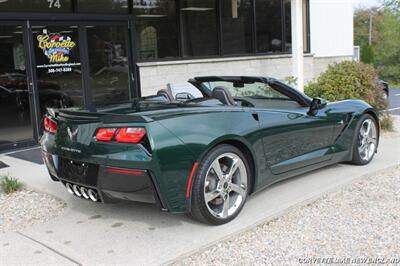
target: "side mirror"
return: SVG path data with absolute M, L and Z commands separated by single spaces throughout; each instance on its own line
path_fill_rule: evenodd
M 179 101 L 186 101 L 192 99 L 196 98 L 195 97 L 189 93 L 185 92 L 181 92 L 183 93 L 177 93 L 175 97 L 176 100 Z
M 310 108 L 308 113 L 309 115 L 313 115 L 317 114 L 318 110 L 325 108 L 327 104 L 327 101 L 323 99 L 319 98 L 314 98 L 311 103 Z

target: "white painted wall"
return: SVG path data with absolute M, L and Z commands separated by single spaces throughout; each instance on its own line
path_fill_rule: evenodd
M 311 52 L 317 57 L 344 56 L 351 56 L 353 53 L 353 2 L 350 0 L 310 0 L 310 26 Z

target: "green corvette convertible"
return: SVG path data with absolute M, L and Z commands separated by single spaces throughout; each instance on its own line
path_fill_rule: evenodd
M 200 77 L 189 80 L 190 89 L 175 93 L 169 86 L 156 94 L 116 105 L 101 107 L 96 110 L 80 109 L 50 109 L 44 120 L 45 132 L 41 140 L 44 159 L 52 180 L 60 182 L 65 186 L 68 192 L 82 199 L 105 203 L 124 200 L 156 203 L 162 211 L 190 214 L 194 219 L 211 224 L 224 224 L 234 219 L 241 211 L 249 195 L 281 180 L 329 165 L 341 162 L 349 162 L 359 165 L 369 164 L 377 151 L 379 139 L 379 122 L 377 114 L 371 106 L 359 99 L 328 103 L 318 98 L 312 99 L 276 79 L 260 77 Z

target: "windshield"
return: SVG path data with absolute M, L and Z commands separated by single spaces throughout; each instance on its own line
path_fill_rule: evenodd
M 216 87 L 220 86 L 225 87 L 229 90 L 233 97 L 243 97 L 258 98 L 279 99 L 286 100 L 290 100 L 290 98 L 276 90 L 269 85 L 263 82 L 256 82 L 248 83 L 228 81 L 211 81 L 209 82 L 203 82 L 203 85 L 211 91 Z

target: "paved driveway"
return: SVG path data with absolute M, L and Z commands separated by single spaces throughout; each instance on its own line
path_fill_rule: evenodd
M 365 175 L 369 175 L 400 163 L 398 152 L 400 148 L 399 135 L 391 135 L 382 139 L 378 155 L 372 163 L 364 167 L 342 164 L 329 167 L 279 183 L 251 197 L 239 217 L 231 223 L 221 226 L 208 226 L 195 222 L 183 215 L 174 215 L 167 213 L 160 213 L 153 205 L 133 203 L 106 205 L 96 204 L 70 196 L 60 184 L 51 182 L 43 166 L 4 156 L 0 159 L 12 167 L 0 170 L 0 174 L 7 173 L 20 178 L 31 188 L 58 196 L 68 204 L 67 211 L 61 216 L 44 224 L 40 224 L 16 233 L 8 233 L 0 237 L 0 264 L 17 264 L 24 265 L 39 261 L 43 264 L 64 264 L 78 265 L 107 264 L 151 265 L 171 262 L 183 255 L 189 254 L 232 235 L 247 229 L 278 215 L 299 204 L 303 204 L 331 190 Z M 45 252 L 36 252 L 40 246 Z

